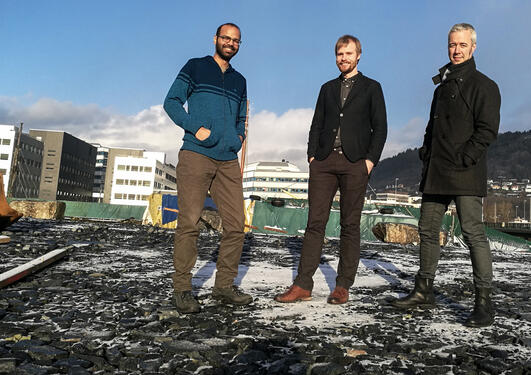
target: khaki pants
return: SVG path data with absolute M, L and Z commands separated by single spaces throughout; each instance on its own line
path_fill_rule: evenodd
M 198 225 L 206 196 L 209 190 L 222 220 L 223 232 L 218 255 L 215 287 L 223 288 L 232 286 L 234 280 L 238 272 L 238 266 L 243 247 L 244 235 L 244 214 L 242 182 L 239 164 L 237 159 L 229 161 L 219 161 L 191 151 L 181 150 L 176 171 L 177 175 L 178 204 L 179 208 L 178 221 L 175 234 L 173 260 L 175 271 L 173 275 L 173 284 L 176 292 L 192 290 L 192 271 L 197 259 L 197 240 L 199 233 Z

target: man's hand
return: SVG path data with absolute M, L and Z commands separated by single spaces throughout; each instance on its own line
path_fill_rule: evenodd
M 210 136 L 211 132 L 210 130 L 203 127 L 200 127 L 196 133 L 195 136 L 198 140 L 203 141 L 207 139 Z
M 310 157 L 312 158 L 309 158 L 309 165 L 314 159 L 314 157 Z
M 374 164 L 371 160 L 367 159 L 365 159 L 366 166 L 367 168 L 368 174 L 370 174 L 374 166 Z
M 243 144 L 243 137 L 240 135 L 238 135 L 239 138 L 241 143 Z

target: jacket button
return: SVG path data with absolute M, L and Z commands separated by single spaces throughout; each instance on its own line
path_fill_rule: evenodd
M 336 129 L 332 129 L 333 132 L 336 132 L 338 130 Z
M 454 94 L 452 94 L 451 97 L 453 99 L 455 99 L 456 95 Z
M 341 114 L 338 116 L 343 117 L 343 113 L 339 113 Z
M 435 118 L 433 119 L 437 119 L 440 117 L 437 115 L 432 116 Z

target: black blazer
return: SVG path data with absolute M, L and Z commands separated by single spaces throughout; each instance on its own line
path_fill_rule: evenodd
M 341 81 L 339 77 L 326 83 L 321 87 L 314 114 L 309 134 L 308 149 L 307 154 L 309 158 L 314 157 L 318 160 L 324 160 L 332 151 L 334 142 L 338 127 L 341 127 L 340 135 L 344 154 L 351 163 L 361 159 L 369 159 L 376 165 L 380 158 L 387 135 L 387 123 L 384 97 L 380 84 L 376 81 L 364 76 L 360 71 L 357 81 L 346 100 L 345 105 L 341 107 L 340 93 L 341 89 Z

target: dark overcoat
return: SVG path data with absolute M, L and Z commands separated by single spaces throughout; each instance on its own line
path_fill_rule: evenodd
M 309 158 L 314 157 L 318 160 L 325 160 L 332 151 L 335 139 L 339 126 L 342 147 L 345 155 L 349 161 L 354 162 L 361 159 L 369 159 L 376 165 L 380 158 L 387 134 L 387 123 L 384 97 L 380 84 L 376 81 L 365 76 L 359 71 L 358 78 L 342 107 L 340 95 L 341 89 L 341 79 L 337 78 L 322 85 L 317 102 L 309 134 L 308 148 L 307 153 Z
M 430 117 L 425 133 L 423 145 L 419 151 L 419 156 L 423 162 L 423 170 L 420 190 L 426 194 L 457 195 L 487 196 L 487 173 L 486 152 L 488 147 L 497 137 L 500 119 L 500 93 L 497 84 L 476 69 L 475 62 L 472 58 L 458 65 L 449 64 L 440 69 L 439 74 L 433 78 L 435 84 L 441 83 L 435 90 L 430 112 Z

